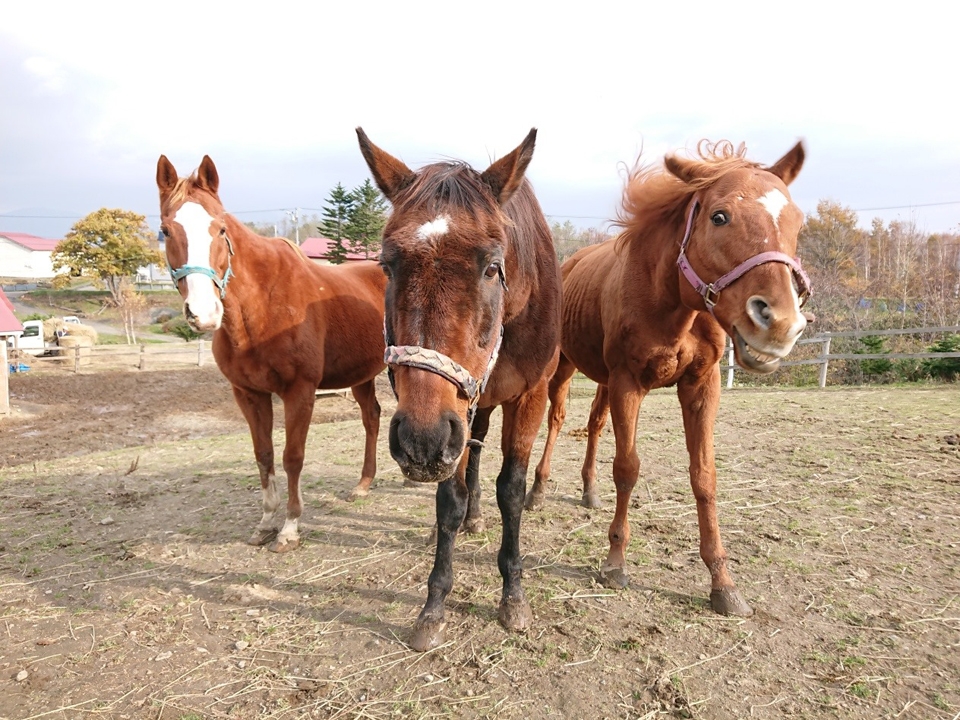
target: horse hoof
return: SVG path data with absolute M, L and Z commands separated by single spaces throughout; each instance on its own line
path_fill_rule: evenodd
M 717 613 L 723 615 L 730 615 L 742 617 L 749 617 L 753 615 L 754 611 L 744 599 L 735 587 L 726 587 L 712 590 L 710 596 L 711 607 Z
M 356 501 L 358 499 L 366 497 L 370 494 L 370 489 L 360 488 L 359 486 L 352 489 L 349 493 L 346 498 L 347 501 L 352 502 Z
M 446 625 L 446 621 L 426 620 L 420 620 L 418 619 L 413 627 L 411 638 L 409 643 L 412 648 L 419 652 L 425 652 L 441 645 L 444 640 L 444 633 Z
M 464 522 L 463 527 L 463 531 L 468 534 L 478 534 L 485 531 L 485 524 L 482 517 L 476 518 L 467 518 Z
M 629 583 L 629 577 L 622 567 L 612 567 L 600 570 L 600 578 L 601 582 L 605 587 L 618 590 L 628 587 Z
M 270 529 L 258 529 L 247 539 L 247 544 L 255 546 L 262 546 L 268 544 L 276 538 L 280 529 L 272 528 Z
M 584 493 L 582 496 L 581 505 L 586 508 L 597 509 L 601 507 L 601 503 L 599 497 L 596 493 Z
M 538 511 L 542 509 L 544 505 L 544 493 L 535 493 L 532 491 L 526 495 L 524 506 L 527 511 Z
M 297 549 L 300 545 L 300 540 L 298 536 L 293 538 L 285 539 L 278 538 L 268 546 L 268 551 L 276 553 L 285 553 Z
M 511 631 L 522 631 L 526 630 L 531 626 L 533 618 L 532 611 L 529 604 L 525 598 L 518 599 L 513 599 L 503 600 L 500 605 L 498 613 L 498 619 L 502 626 Z

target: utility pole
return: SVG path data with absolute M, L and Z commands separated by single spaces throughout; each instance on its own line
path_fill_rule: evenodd
M 298 207 L 291 211 L 290 210 L 286 211 L 293 221 L 295 226 L 295 233 L 296 243 L 299 247 L 300 243 L 299 237 L 300 215 L 300 208 Z

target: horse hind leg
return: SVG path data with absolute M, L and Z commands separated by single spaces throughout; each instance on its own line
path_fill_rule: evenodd
M 550 405 L 548 415 L 548 430 L 543 452 L 535 471 L 535 481 L 525 500 L 525 510 L 534 511 L 542 509 L 544 503 L 546 487 L 549 481 L 551 460 L 554 448 L 565 419 L 567 398 L 572 377 L 576 368 L 561 352 L 558 367 L 549 383 L 548 394 Z
M 287 552 L 300 546 L 299 523 L 303 506 L 300 485 L 300 477 L 304 460 L 306 439 L 315 401 L 315 386 L 301 382 L 297 387 L 286 394 L 284 400 L 286 439 L 283 460 L 283 465 L 288 481 L 288 495 L 286 519 L 275 540 L 267 548 L 273 552 Z
M 368 495 L 371 484 L 376 474 L 377 462 L 377 442 L 379 431 L 381 409 L 375 395 L 375 379 L 353 387 L 351 390 L 361 409 L 361 417 L 365 432 L 365 449 L 363 466 L 359 483 L 351 490 L 347 498 L 351 502 Z
M 587 446 L 581 473 L 583 485 L 583 493 L 581 503 L 583 507 L 595 509 L 601 507 L 597 485 L 597 471 L 596 466 L 599 441 L 603 428 L 606 423 L 609 409 L 609 393 L 606 385 L 598 385 L 589 416 Z
M 277 515 L 280 502 L 280 496 L 275 477 L 274 452 L 272 440 L 273 408 L 271 394 L 256 392 L 233 386 L 234 397 L 249 426 L 261 483 L 263 516 L 252 534 L 247 540 L 248 544 L 259 546 L 271 542 L 279 533 L 281 522 Z

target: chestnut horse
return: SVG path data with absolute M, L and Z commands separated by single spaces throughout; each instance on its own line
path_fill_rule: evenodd
M 379 431 L 380 408 L 375 395 L 375 377 L 384 369 L 383 314 L 385 280 L 375 261 L 340 266 L 317 266 L 289 241 L 258 236 L 224 210 L 218 195 L 219 176 L 212 160 L 206 155 L 195 175 L 180 179 L 169 159 L 159 157 L 156 179 L 160 194 L 161 229 L 166 238 L 166 256 L 184 303 L 184 316 L 197 331 L 214 330 L 212 352 L 221 371 L 232 385 L 234 397 L 249 425 L 261 481 L 263 517 L 248 542 L 281 553 L 299 546 L 299 520 L 302 510 L 300 480 L 306 439 L 318 388 L 350 388 L 360 407 L 367 440 L 361 479 L 352 496 L 365 495 L 376 472 L 376 443 Z M 288 499 L 284 518 L 279 509 L 281 497 L 274 470 L 272 393 L 283 399 L 286 437 L 282 463 L 287 476 Z
M 580 250 L 563 264 L 562 352 L 557 372 L 551 381 L 548 438 L 526 506 L 530 509 L 541 505 L 550 470 L 550 457 L 565 415 L 565 404 L 571 378 L 577 368 L 599 384 L 588 423 L 589 443 L 583 470 L 585 506 L 597 506 L 595 461 L 597 442 L 609 406 L 616 443 L 613 473 L 617 496 L 615 516 L 609 530 L 610 550 L 600 577 L 608 587 L 626 587 L 625 552 L 630 535 L 626 512 L 640 470 L 635 441 L 641 399 L 652 389 L 676 384 L 681 405 L 700 533 L 700 554 L 711 574 L 711 605 L 718 614 L 752 615 L 730 576 L 717 520 L 713 427 L 720 396 L 720 362 L 727 334 L 733 339 L 737 363 L 756 373 L 772 373 L 793 347 L 810 318 L 800 309 L 809 293 L 809 282 L 795 255 L 803 214 L 790 199 L 787 187 L 801 169 L 805 152 L 799 143 L 769 169 L 744 159 L 744 150 L 722 142 L 715 146 L 701 144 L 698 158 L 665 157 L 665 171 L 641 167 L 628 178 L 620 221 L 623 231 L 616 239 Z
M 559 344 L 560 275 L 549 228 L 524 173 L 532 157 L 536 134 L 533 129 L 521 145 L 481 173 L 458 161 L 432 164 L 415 171 L 377 147 L 357 128 L 360 148 L 377 184 L 394 207 L 385 229 L 380 260 L 387 278 L 386 315 L 387 358 L 398 403 L 389 431 L 390 452 L 408 479 L 438 484 L 436 497 L 437 543 L 426 603 L 415 624 L 411 645 L 422 652 L 443 642 L 445 599 L 453 586 L 452 555 L 457 529 L 479 530 L 479 457 L 492 409 L 503 406 L 502 466 L 495 485 L 503 527 L 498 566 L 504 582 L 498 620 L 508 629 L 524 629 L 533 618 L 521 585 L 519 532 L 529 458 L 546 407 L 548 382 L 557 365 Z

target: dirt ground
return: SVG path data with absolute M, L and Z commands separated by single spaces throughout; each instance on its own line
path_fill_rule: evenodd
M 631 588 L 614 592 L 596 584 L 613 507 L 612 437 L 605 433 L 600 451 L 603 509 L 579 507 L 579 466 L 590 396 L 575 398 L 555 455 L 552 491 L 543 512 L 523 514 L 524 586 L 536 617 L 527 634 L 510 634 L 497 625 L 499 525 L 493 487 L 499 460 L 496 441 L 487 445 L 482 468 L 487 532 L 459 538 L 445 644 L 426 654 L 413 653 L 403 642 L 424 601 L 432 559 L 433 487 L 405 488 L 381 435 L 379 477 L 369 498 L 352 504 L 342 499 L 358 478 L 364 434 L 351 399 L 321 398 L 308 441 L 302 549 L 280 556 L 243 544 L 259 517 L 259 485 L 246 430 L 225 381 L 212 369 L 13 378 L 16 415 L 0 424 L 0 717 L 144 718 L 464 717 L 955 718 L 960 711 L 960 393 L 956 386 L 814 390 L 737 390 L 724 393 L 717 428 L 720 524 L 738 586 L 757 612 L 751 619 L 722 618 L 709 611 L 709 575 L 699 559 L 695 505 L 689 487 L 679 409 L 673 392 L 654 392 L 644 401 L 639 432 L 643 468 L 631 511 Z M 392 405 L 384 385 L 379 392 L 386 426 Z

